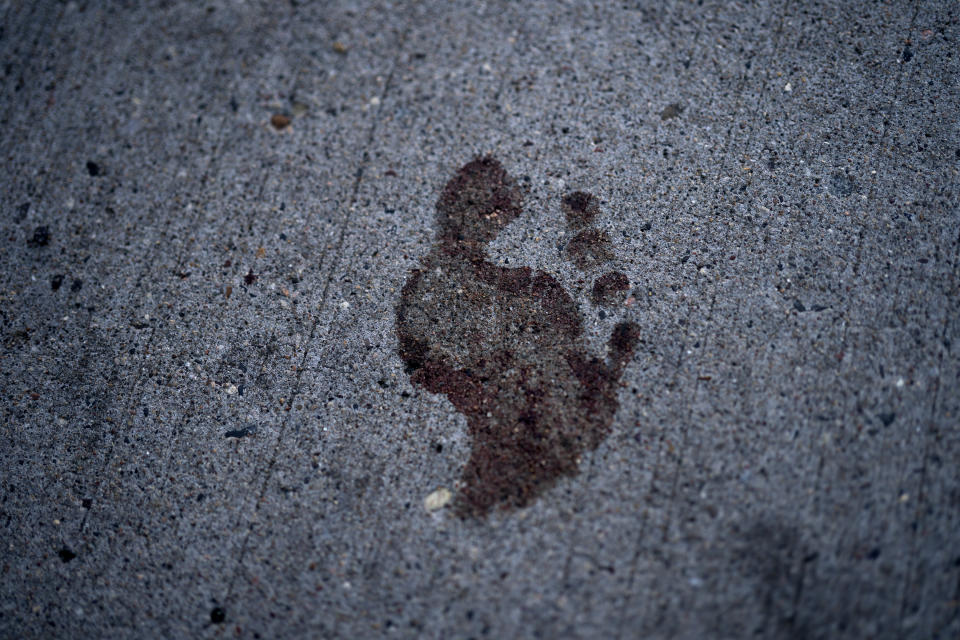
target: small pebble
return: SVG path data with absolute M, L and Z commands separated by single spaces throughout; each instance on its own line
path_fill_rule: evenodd
M 424 501 L 424 507 L 429 512 L 434 512 L 444 507 L 451 501 L 452 497 L 451 491 L 443 487 L 441 487 L 429 494 Z

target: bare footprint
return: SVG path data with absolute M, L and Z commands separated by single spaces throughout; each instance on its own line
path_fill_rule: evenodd
M 396 322 L 400 353 L 414 384 L 447 397 L 466 418 L 472 442 L 472 453 L 463 471 L 455 508 L 461 517 L 483 516 L 496 506 L 507 509 L 525 506 L 564 476 L 576 475 L 582 453 L 596 448 L 608 432 L 617 407 L 616 389 L 639 336 L 635 325 L 623 322 L 615 326 L 608 342 L 609 357 L 604 361 L 588 353 L 583 336 L 583 321 L 572 298 L 551 275 L 525 267 L 503 268 L 487 260 L 485 248 L 521 211 L 521 192 L 497 160 L 484 156 L 464 165 L 445 187 L 437 205 L 437 237 L 431 251 L 409 275 L 398 304 Z M 562 199 L 569 227 L 582 230 L 567 245 L 567 256 L 586 273 L 602 268 L 613 254 L 607 237 L 590 226 L 599 209 L 595 197 L 578 191 Z M 595 304 L 613 305 L 630 285 L 625 275 L 614 272 L 597 277 L 591 294 Z

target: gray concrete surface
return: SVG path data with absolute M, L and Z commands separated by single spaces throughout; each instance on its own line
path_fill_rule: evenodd
M 2 5 L 0 357 L 0 636 L 12 638 L 279 637 L 960 638 L 960 429 L 958 15 L 956 2 L 243 3 L 225 2 L 7 2 Z M 615 321 L 636 322 L 643 340 L 626 369 L 610 434 L 579 468 L 525 508 L 462 521 L 449 508 L 427 511 L 423 500 L 438 488 L 454 489 L 471 447 L 464 419 L 445 397 L 412 385 L 398 353 L 394 313 L 405 278 L 431 246 L 439 191 L 460 166 L 480 154 L 493 154 L 526 189 L 525 210 L 489 249 L 490 261 L 548 271 L 578 299 L 588 342 L 599 353 Z M 632 301 L 602 318 L 562 248 L 560 197 L 579 188 L 602 200 L 598 225 L 612 237 L 616 264 L 632 281 Z M 280 131 L 270 121 L 276 113 L 291 119 Z

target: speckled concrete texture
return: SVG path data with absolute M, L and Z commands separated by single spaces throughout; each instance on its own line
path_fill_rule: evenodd
M 960 19 L 955 2 L 804 2 L 771 2 L 3 2 L 0 6 L 0 400 L 0 636 L 14 638 L 539 637 L 548 638 L 960 638 L 960 53 Z M 636 324 L 640 338 L 622 377 L 609 433 L 566 475 L 524 507 L 461 520 L 453 508 L 472 444 L 466 420 L 447 397 L 412 383 L 397 341 L 396 312 L 404 283 L 433 245 L 440 191 L 461 166 L 482 154 L 495 157 L 523 190 L 524 210 L 486 250 L 486 260 L 503 268 L 529 267 L 551 275 L 576 302 L 585 344 L 600 358 L 617 322 Z M 626 299 L 611 310 L 591 301 L 593 279 L 569 260 L 562 197 L 576 190 L 596 195 L 600 211 L 591 223 L 611 239 L 611 266 L 630 280 Z

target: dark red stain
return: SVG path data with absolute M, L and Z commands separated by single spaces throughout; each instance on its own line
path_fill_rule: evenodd
M 562 200 L 563 208 L 568 224 L 572 226 L 580 226 L 588 224 L 592 222 L 599 212 L 599 204 L 596 198 L 591 194 L 581 191 L 577 191 L 564 196 Z
M 597 278 L 592 289 L 591 298 L 594 304 L 608 306 L 614 305 L 623 300 L 625 292 L 629 290 L 630 286 L 628 278 L 622 273 L 618 272 L 609 272 Z
M 590 354 L 584 345 L 582 320 L 572 299 L 554 277 L 527 267 L 503 268 L 488 261 L 484 247 L 521 212 L 521 191 L 495 158 L 484 157 L 465 164 L 447 184 L 437 204 L 437 238 L 432 249 L 410 273 L 398 303 L 396 325 L 400 353 L 413 383 L 433 393 L 443 393 L 466 418 L 472 441 L 472 453 L 464 469 L 454 507 L 461 517 L 483 516 L 496 506 L 508 509 L 524 506 L 562 477 L 576 474 L 582 453 L 595 449 L 607 434 L 618 406 L 616 394 L 623 369 L 630 359 L 638 337 L 636 326 L 627 322 L 617 325 L 608 343 L 609 356 L 605 361 Z M 578 193 L 565 197 L 563 207 L 578 211 L 595 206 L 593 195 Z M 617 277 L 610 285 L 616 290 L 622 282 Z M 598 253 L 590 243 L 585 252 Z
M 596 269 L 604 265 L 612 259 L 613 255 L 610 240 L 605 232 L 595 229 L 588 229 L 579 233 L 571 239 L 566 248 L 568 258 L 581 270 L 588 271 Z

